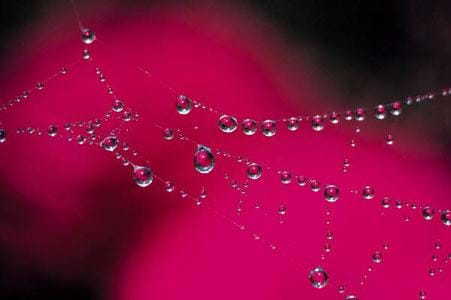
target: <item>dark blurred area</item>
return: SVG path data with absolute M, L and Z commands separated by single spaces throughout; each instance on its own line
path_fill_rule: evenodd
M 451 54 L 451 2 L 443 0 L 435 1 L 414 0 L 410 1 L 381 0 L 375 1 L 321 1 L 253 0 L 246 3 L 277 24 L 286 35 L 288 42 L 301 45 L 316 58 L 328 80 L 337 82 L 341 94 L 350 99 L 346 105 L 353 106 L 366 101 L 373 104 L 379 101 L 387 101 L 387 97 L 409 96 L 405 93 L 419 93 L 443 87 L 451 86 L 451 65 L 448 61 Z M 95 286 L 63 280 L 28 268 L 18 269 L 8 264 L 7 258 L 0 251 L 0 299 L 97 299 L 99 294 Z M 28 30 L 41 15 L 43 11 L 51 12 L 53 1 L 34 0 L 32 1 L 16 0 L 0 2 L 0 18 L 2 22 L 0 29 L 0 62 L 3 64 L 10 40 L 15 40 L 23 31 Z M 434 129 L 446 145 L 450 139 L 450 105 L 446 104 L 440 110 L 440 115 L 435 116 L 439 123 Z M 151 2 L 134 0 L 126 2 L 139 4 Z M 372 96 L 361 100 L 361 96 L 369 93 Z M 71 10 L 71 3 L 67 0 L 67 10 Z M 54 1 L 59 7 L 62 1 Z M 8 73 L 3 68 L 1 73 Z

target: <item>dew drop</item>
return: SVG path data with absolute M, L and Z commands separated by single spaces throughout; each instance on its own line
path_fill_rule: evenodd
M 251 163 L 251 164 L 247 166 L 247 174 L 249 178 L 255 180 L 260 178 L 262 174 L 262 168 L 259 164 L 253 163 Z
M 6 130 L 4 129 L 0 129 L 0 143 L 4 143 L 6 140 Z
M 91 30 L 87 28 L 86 28 L 82 30 L 81 34 L 81 38 L 83 42 L 84 43 L 88 45 L 93 43 L 96 39 L 96 37 L 95 33 Z
M 348 121 L 352 120 L 353 118 L 353 112 L 350 110 L 346 110 L 344 114 L 344 119 Z
M 297 131 L 295 130 L 299 129 L 299 119 L 295 117 L 292 117 L 287 120 L 286 121 L 287 126 L 288 130 L 293 131 Z
M 329 121 L 333 124 L 338 124 L 339 122 L 339 114 L 335 112 L 332 112 L 329 116 Z
M 446 210 L 441 213 L 441 220 L 444 225 L 451 226 L 451 210 Z
M 358 298 L 354 295 L 347 295 L 345 299 L 346 300 L 358 300 Z
M 57 126 L 53 125 L 51 125 L 47 127 L 47 134 L 52 137 L 53 137 L 57 135 L 57 130 L 58 132 Z
M 173 183 L 170 181 L 166 181 L 164 185 L 166 191 L 169 192 L 173 192 L 175 188 Z
M 102 141 L 100 145 L 106 150 L 111 152 L 115 150 L 116 149 L 118 145 L 118 139 L 112 136 L 108 136 L 110 137 L 107 137 Z
M 391 199 L 387 197 L 385 197 L 381 200 L 381 204 L 383 208 L 389 208 L 391 205 Z
M 309 278 L 311 285 L 315 288 L 320 289 L 325 288 L 328 282 L 328 275 L 325 270 L 320 267 L 317 267 L 310 271 Z
M 276 122 L 272 120 L 266 120 L 262 122 L 261 126 L 262 132 L 264 136 L 271 137 L 275 135 L 277 131 L 276 124 Z
M 381 120 L 385 119 L 387 114 L 387 113 L 386 109 L 384 105 L 378 105 L 375 109 L 375 118 Z
M 278 209 L 278 214 L 282 216 L 285 215 L 286 215 L 287 211 L 287 207 L 284 205 L 280 205 Z
M 67 67 L 62 67 L 60 70 L 60 74 L 65 75 L 66 75 L 68 71 Z
M 153 181 L 153 174 L 152 170 L 148 167 L 144 166 L 134 166 L 133 169 L 133 178 L 136 184 L 141 187 L 146 187 L 150 185 Z
M 36 85 L 36 89 L 40 91 L 44 89 L 44 83 L 42 82 L 38 82 Z
M 194 155 L 193 160 L 195 169 L 200 173 L 205 174 L 210 172 L 213 170 L 215 163 L 214 157 L 212 153 L 210 148 L 207 147 L 202 145 L 198 145 L 196 153 Z
M 243 133 L 247 135 L 252 135 L 256 133 L 257 129 L 257 123 L 255 120 L 251 119 L 246 119 L 242 122 L 241 126 Z
M 341 285 L 339 287 L 338 285 L 337 291 L 339 294 L 343 294 L 345 291 L 345 287 Z
M 394 102 L 393 104 L 392 102 L 390 109 L 390 113 L 394 116 L 399 116 L 401 114 L 402 110 L 402 106 L 401 102 Z
M 420 297 L 417 299 L 421 300 L 425 300 L 426 298 L 426 292 L 424 291 L 420 291 L 418 296 Z
M 176 109 L 179 114 L 185 115 L 189 113 L 191 111 L 192 107 L 192 100 L 187 97 L 183 95 L 179 95 L 176 100 Z
M 365 186 L 362 191 L 362 194 L 363 198 L 369 200 L 374 198 L 375 193 L 373 188 L 369 186 Z
M 280 173 L 280 179 L 281 183 L 286 184 L 287 184 L 291 183 L 292 177 L 291 173 L 287 172 L 288 171 L 284 171 Z
M 303 176 L 296 176 L 296 181 L 299 186 L 305 186 L 307 183 L 307 178 Z
M 394 136 L 391 134 L 387 134 L 385 138 L 385 141 L 387 145 L 392 145 L 394 142 Z
M 321 187 L 321 183 L 317 180 L 311 180 L 310 185 L 311 189 L 313 192 L 317 192 L 319 191 Z
M 372 261 L 376 263 L 381 263 L 382 261 L 382 254 L 380 252 L 376 252 L 374 253 L 373 253 L 372 257 Z
M 312 129 L 316 131 L 320 131 L 324 129 L 324 118 L 322 116 L 318 115 L 317 115 L 312 118 Z
M 364 121 L 366 117 L 366 113 L 365 109 L 361 108 L 357 108 L 355 112 L 355 119 L 358 121 Z
M 324 190 L 324 194 L 325 200 L 332 203 L 337 201 L 339 198 L 339 190 L 337 186 L 333 185 L 327 185 Z
M 435 212 L 433 208 L 429 206 L 427 206 L 423 208 L 422 213 L 424 219 L 427 220 L 431 220 L 433 217 Z
M 118 99 L 115 99 L 113 103 L 113 108 L 112 106 L 113 111 L 117 112 L 121 112 L 123 110 L 124 106 L 123 102 Z
M 90 54 L 89 50 L 85 49 L 84 51 L 83 49 L 82 56 L 84 60 L 89 60 L 91 58 L 91 54 Z
M 174 136 L 174 134 L 173 130 L 169 128 L 165 128 L 163 131 L 163 138 L 166 140 L 172 140 Z
M 237 120 L 235 117 L 227 115 L 221 115 L 219 118 L 219 120 L 218 125 L 220 130 L 226 133 L 230 133 L 235 131 L 237 127 Z

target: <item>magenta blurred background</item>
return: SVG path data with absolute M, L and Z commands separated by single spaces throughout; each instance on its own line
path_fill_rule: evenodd
M 380 202 L 383 196 L 440 209 L 450 208 L 449 112 L 451 107 L 447 99 L 405 109 L 401 117 L 382 121 L 372 120 L 358 124 L 362 132 L 355 134 L 355 123 L 328 124 L 322 133 L 313 132 L 307 122 L 294 134 L 281 127 L 274 138 L 220 133 L 215 116 L 197 109 L 185 117 L 175 113 L 175 96 L 165 85 L 239 118 L 253 117 L 259 120 L 327 112 L 376 104 L 449 86 L 449 5 L 444 1 L 426 5 L 420 1 L 340 4 L 304 2 L 295 5 L 290 2 L 207 2 L 75 1 L 83 23 L 96 32 L 98 39 L 90 48 L 94 62 L 81 62 L 25 101 L 0 114 L 1 126 L 7 130 L 7 141 L 0 145 L 2 164 L 0 171 L 0 295 L 6 299 L 295 299 L 343 299 L 348 291 L 363 299 L 418 299 L 419 290 L 427 291 L 428 299 L 446 299 L 450 291 L 451 265 L 443 260 L 451 251 L 449 228 L 440 223 L 438 216 L 426 223 L 419 210 L 389 208 L 382 217 Z M 2 45 L 2 100 L 6 101 L 80 57 L 84 48 L 70 3 L 37 2 L 32 4 L 5 5 L 4 13 L 25 10 L 31 19 L 18 21 L 3 29 L 8 46 Z M 97 147 L 82 146 L 52 137 L 14 133 L 16 128 L 39 127 L 96 118 L 111 108 L 111 98 L 95 75 L 95 66 L 102 69 L 118 97 L 140 114 L 140 121 L 130 123 L 124 138 L 140 154 L 133 160 L 138 164 L 149 163 L 157 175 L 172 180 L 176 186 L 196 196 L 204 186 L 208 192 L 205 205 L 221 213 L 226 221 L 202 206 L 198 207 L 176 193 L 168 194 L 157 181 L 144 190 L 134 184 L 130 167 L 123 167 L 111 154 Z M 325 263 L 320 258 L 325 229 L 323 212 L 326 204 L 322 196 L 292 184 L 282 186 L 275 174 L 264 173 L 262 180 L 250 184 L 242 215 L 235 215 L 240 196 L 224 178 L 224 172 L 241 181 L 245 180 L 245 166 L 217 156 L 215 170 L 209 175 L 198 174 L 192 166 L 193 144 L 163 140 L 155 124 L 182 129 L 190 138 L 212 147 L 226 150 L 276 168 L 316 178 L 324 184 L 332 183 L 341 187 L 341 198 L 333 206 L 334 249 Z M 324 290 L 313 289 L 308 280 L 308 272 L 319 264 L 327 270 L 331 281 Z M 359 285 L 362 275 L 371 263 L 371 254 L 388 241 L 390 248 L 369 276 L 364 286 Z M 370 185 L 376 189 L 376 198 L 368 202 L 348 191 Z M 260 233 L 264 241 L 273 241 L 279 248 L 274 252 L 263 242 L 253 240 L 251 234 Z M 288 207 L 284 224 L 280 224 L 276 211 L 281 203 Z M 395 136 L 395 145 L 387 146 L 383 140 L 388 131 Z M 351 160 L 350 174 L 342 174 L 343 159 Z M 264 215 L 254 208 L 256 201 L 273 214 Z M 441 267 L 443 272 L 431 278 L 428 269 Z M 243 232 L 230 224 L 231 220 L 247 226 Z M 337 294 L 338 284 L 346 285 L 345 295 Z M 146 76 L 138 67 L 148 69 L 153 76 Z M 431 261 L 434 254 L 441 256 L 438 264 Z M 348 146 L 352 138 L 358 143 L 355 149 Z M 442 245 L 440 250 L 433 250 L 436 240 Z

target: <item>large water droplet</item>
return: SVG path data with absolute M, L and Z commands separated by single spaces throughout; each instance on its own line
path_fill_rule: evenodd
M 115 150 L 116 149 L 118 145 L 118 141 L 116 137 L 110 136 L 108 137 L 107 137 L 102 141 L 100 145 L 106 150 L 111 152 Z
M 6 130 L 4 129 L 0 129 L 0 143 L 4 143 L 6 140 Z
M 83 42 L 83 43 L 88 44 L 92 44 L 96 39 L 96 37 L 95 33 L 91 30 L 87 28 L 86 28 L 82 30 L 81 34 L 81 38 Z
M 323 288 L 327 285 L 328 281 L 328 275 L 325 270 L 320 267 L 317 267 L 310 271 L 309 278 L 310 282 L 314 288 L 321 289 Z
M 251 119 L 246 119 L 242 122 L 241 126 L 243 133 L 247 135 L 252 135 L 256 133 L 257 129 L 257 123 L 255 120 Z
M 192 107 L 192 100 L 187 97 L 183 95 L 179 95 L 176 100 L 176 109 L 179 114 L 185 115 L 189 113 L 191 111 Z
M 218 125 L 220 130 L 227 133 L 230 133 L 236 130 L 237 126 L 237 120 L 235 117 L 227 115 L 221 115 L 219 119 Z
M 324 194 L 325 200 L 332 203 L 332 202 L 336 202 L 339 198 L 339 190 L 337 186 L 333 185 L 327 185 L 324 190 Z
M 194 162 L 194 166 L 196 170 L 200 173 L 205 174 L 210 172 L 213 170 L 215 163 L 214 157 L 210 149 L 211 148 L 206 147 L 202 145 L 198 145 L 196 153 L 195 152 L 193 160 Z
M 451 210 L 446 210 L 441 213 L 441 219 L 442 223 L 448 226 L 451 226 Z
M 133 178 L 137 185 L 141 187 L 146 187 L 150 185 L 153 181 L 153 174 L 152 170 L 148 167 L 144 166 L 134 166 L 133 169 Z
M 263 135 L 270 137 L 275 135 L 277 130 L 276 127 L 276 122 L 272 120 L 266 120 L 262 122 L 261 127 Z
M 262 168 L 259 164 L 253 163 L 251 163 L 247 168 L 247 174 L 250 179 L 254 179 L 255 180 L 261 177 L 262 173 Z

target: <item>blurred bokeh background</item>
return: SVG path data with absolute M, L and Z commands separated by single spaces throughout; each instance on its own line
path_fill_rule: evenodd
M 235 7 L 244 9 L 268 20 L 282 33 L 281 39 L 286 43 L 301 48 L 317 68 L 325 80 L 334 84 L 333 88 L 339 96 L 331 95 L 330 101 L 335 101 L 330 107 L 342 108 L 371 105 L 425 92 L 451 86 L 451 3 L 445 0 L 433 1 L 410 0 L 398 1 L 389 0 L 371 1 L 314 1 L 257 0 L 251 1 L 236 1 Z M 62 279 L 52 273 L 25 267 L 18 268 L 8 262 L 0 246 L 0 299 L 99 299 L 101 286 L 93 281 Z M 1 80 L 10 76 L 10 56 L 16 47 L 33 47 L 22 37 L 34 31 L 36 23 L 46 22 L 47 15 L 64 13 L 72 17 L 70 1 L 17 0 L 13 1 L 2 1 L 0 5 L 0 18 L 2 22 L 0 29 L 0 52 Z M 420 131 L 431 137 L 440 148 L 450 164 L 451 132 L 451 103 L 437 103 L 409 113 L 409 117 L 398 120 L 397 126 Z M 119 8 L 126 14 L 127 10 L 150 9 L 159 1 L 88 1 L 80 0 L 75 2 L 79 10 L 106 10 Z M 210 10 L 221 9 L 222 5 L 216 5 L 214 1 L 205 1 L 204 5 Z

